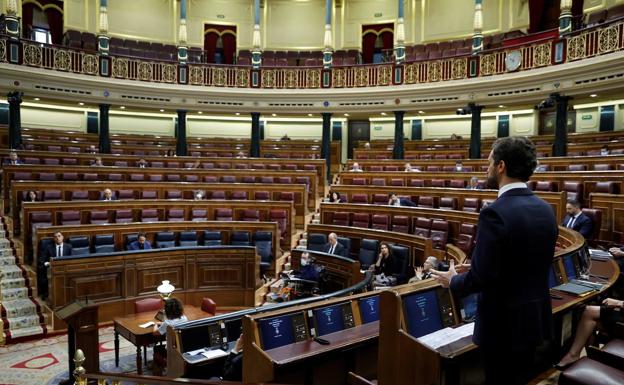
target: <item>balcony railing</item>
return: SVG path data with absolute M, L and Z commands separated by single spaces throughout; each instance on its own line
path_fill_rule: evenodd
M 82 50 L 38 43 L 30 40 L 16 40 L 0 35 L 0 62 L 85 75 L 159 83 L 180 84 L 209 87 L 280 89 L 359 88 L 428 83 L 483 77 L 509 72 L 506 62 L 507 55 L 511 52 L 519 51 L 521 65 L 514 71 L 524 71 L 571 62 L 624 50 L 624 20 L 612 23 L 578 31 L 563 38 L 554 37 L 482 52 L 477 55 L 457 56 L 432 60 L 408 62 L 400 64 L 390 63 L 367 65 L 338 66 L 330 69 L 319 67 L 262 67 L 256 70 L 248 66 L 201 64 L 188 64 L 123 56 L 105 56 Z

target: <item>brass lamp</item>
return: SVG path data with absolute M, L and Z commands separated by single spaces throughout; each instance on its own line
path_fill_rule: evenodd
M 173 285 L 171 285 L 169 280 L 163 280 L 161 284 L 157 287 L 157 291 L 160 295 L 164 303 L 171 295 L 175 288 Z M 160 321 L 164 321 L 165 314 L 164 313 L 164 309 L 160 309 L 155 316 L 156 319 Z

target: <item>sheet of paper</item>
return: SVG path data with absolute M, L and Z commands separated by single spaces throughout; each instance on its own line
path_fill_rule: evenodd
M 191 356 L 197 355 L 204 352 L 207 349 L 203 348 L 201 348 L 196 350 L 187 352 L 185 353 Z
M 205 357 L 209 359 L 221 357 L 226 356 L 228 353 L 220 349 L 216 349 L 214 350 L 210 350 L 202 352 L 201 354 Z
M 139 327 L 143 328 L 147 328 L 151 327 L 156 324 L 152 321 L 149 321 L 149 322 L 142 324 L 139 325 Z
M 418 338 L 418 341 L 427 346 L 435 350 L 442 346 L 444 346 L 467 336 L 471 336 L 473 334 L 474 326 L 474 322 L 465 324 L 456 328 L 452 328 L 448 327 Z

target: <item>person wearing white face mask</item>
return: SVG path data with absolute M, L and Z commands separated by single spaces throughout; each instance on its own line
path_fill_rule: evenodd
M 313 259 L 308 252 L 303 252 L 301 256 L 300 263 L 300 268 L 298 273 L 294 274 L 296 278 L 312 281 L 318 281 L 320 273 L 314 263 Z

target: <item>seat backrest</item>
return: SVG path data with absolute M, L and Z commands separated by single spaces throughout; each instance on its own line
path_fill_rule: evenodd
M 431 234 L 430 236 L 432 240 L 433 246 L 436 249 L 445 250 L 448 237 L 448 222 L 445 220 L 433 219 L 431 227 Z
M 94 249 L 94 253 L 110 253 L 115 252 L 114 235 L 112 234 L 96 234 L 93 239 Z
M 117 193 L 117 198 L 120 199 L 134 199 L 134 191 L 132 190 L 118 190 Z
M 479 198 L 467 197 L 465 199 L 464 197 L 463 211 L 470 212 L 478 212 L 479 210 Z
M 432 179 L 431 182 L 431 187 L 445 187 L 446 183 L 445 184 L 445 180 L 441 179 Z
M 406 283 L 409 268 L 410 260 L 410 255 L 409 248 L 404 246 L 398 245 L 391 245 L 392 256 L 395 260 L 394 264 L 395 270 L 394 275 L 397 279 L 398 284 Z
M 173 209 L 168 209 L 167 214 L 167 221 L 175 221 L 173 222 L 179 221 L 183 221 L 185 220 L 184 215 L 184 209 L 177 209 L 171 208 Z
M 161 310 L 163 306 L 161 298 L 145 298 L 147 299 L 138 300 L 134 302 L 134 313 L 140 313 Z
M 175 236 L 174 232 L 170 231 L 165 231 L 167 232 L 157 232 L 155 236 L 155 239 L 156 247 L 160 248 L 164 248 L 175 247 Z
M 70 210 L 68 211 L 62 211 L 61 214 L 61 225 L 74 225 L 79 224 L 81 223 L 80 212 L 76 210 Z
M 235 200 L 247 200 L 247 192 L 245 191 L 233 191 L 231 194 L 230 199 Z
M 44 190 L 43 193 L 43 201 L 60 200 L 61 200 L 62 196 L 62 194 L 60 190 Z
M 221 233 L 221 231 L 215 230 L 204 230 L 203 235 L 203 239 L 204 243 L 202 243 L 206 246 L 218 246 L 222 244 Z
M 323 247 L 327 242 L 327 237 L 325 234 L 317 233 L 309 233 L 308 235 L 308 239 L 307 248 L 314 251 L 324 251 Z
M 295 199 L 294 194 L 293 192 L 280 192 L 279 195 L 279 200 L 282 201 L 293 201 L 293 203 Z
M 434 197 L 430 196 L 420 196 L 418 200 L 418 207 L 427 208 L 434 208 L 435 204 Z
M 466 186 L 466 181 L 464 180 L 450 180 L 449 185 L 449 187 L 454 188 L 465 188 Z
M 592 233 L 588 239 L 589 240 L 595 240 L 599 239 L 600 231 L 602 227 L 602 212 L 600 209 L 596 209 L 582 208 L 582 212 L 586 215 L 592 220 L 593 224 L 593 228 Z
M 331 224 L 334 225 L 345 226 L 349 226 L 350 222 L 349 217 L 349 213 L 347 212 L 334 212 L 332 218 Z
M 88 200 L 89 196 L 88 195 L 88 191 L 80 190 L 76 191 L 72 191 L 71 193 L 70 200 L 75 201 L 81 201 Z
M 203 299 L 202 297 L 201 309 L 202 311 L 210 314 L 214 316 L 216 313 L 217 309 L 217 305 L 215 301 L 210 298 L 206 297 L 204 297 Z
M 207 219 L 207 210 L 203 209 L 192 209 L 191 214 L 191 221 L 206 221 Z
M 342 237 L 338 236 L 337 238 L 337 242 L 341 244 L 344 248 L 344 250 L 342 256 L 346 258 L 351 258 L 351 239 L 347 237 Z
M 259 210 L 251 209 L 245 209 L 242 216 L 241 220 L 244 221 L 260 221 L 260 215 Z
M 409 182 L 409 186 L 414 187 L 424 187 L 425 184 L 423 179 L 410 179 Z
M 356 193 L 351 196 L 351 203 L 368 204 L 368 195 L 363 193 Z
M 182 199 L 182 192 L 179 190 L 167 190 L 165 193 L 166 199 Z
M 430 237 L 431 227 L 431 223 L 433 221 L 429 218 L 417 217 L 415 222 L 414 231 L 414 235 L 416 235 L 427 238 Z
M 371 228 L 374 229 L 383 230 L 387 231 L 389 226 L 389 219 L 388 215 L 384 214 L 373 214 L 372 217 Z
M 390 181 L 390 186 L 404 186 L 405 184 L 405 183 L 404 179 L 400 178 L 391 178 Z
M 144 222 L 155 222 L 159 221 L 158 213 L 158 209 L 142 209 L 141 212 L 141 221 Z
M 254 191 L 254 200 L 270 200 L 270 193 L 267 191 Z
M 217 208 L 215 211 L 215 220 L 220 221 L 232 221 L 233 219 L 232 209 L 226 208 Z
M 458 205 L 457 198 L 455 197 L 441 197 L 440 200 L 439 208 L 441 209 L 450 210 L 456 210 Z
M 555 182 L 551 181 L 537 181 L 535 188 L 535 191 L 556 191 Z
M 230 245 L 241 246 L 249 246 L 251 245 L 250 238 L 250 233 L 247 231 L 233 231 L 230 236 Z
M 611 181 L 606 181 L 604 182 L 598 182 L 596 183 L 594 188 L 594 192 L 598 193 L 617 194 L 618 192 L 617 186 L 615 182 Z
M 260 255 L 262 262 L 266 262 L 270 263 L 273 259 L 272 250 L 272 242 L 273 236 L 272 232 L 262 231 L 256 231 L 253 236 L 253 242 L 256 248 L 258 255 Z
M 384 178 L 372 178 L 370 184 L 376 186 L 385 186 L 386 184 L 386 179 Z
M 368 228 L 370 225 L 370 215 L 366 213 L 353 213 L 351 226 L 355 227 Z
M 597 171 L 603 171 L 612 170 L 614 169 L 614 165 L 610 164 L 595 164 L 594 166 L 594 170 Z
M 354 185 L 366 185 L 366 179 L 364 178 L 353 178 L 351 184 Z
M 392 231 L 403 233 L 409 233 L 409 218 L 408 216 L 400 215 L 396 215 L 392 217 Z
M 363 238 L 360 243 L 360 249 L 358 254 L 358 258 L 362 269 L 367 269 L 376 261 L 377 255 L 377 250 L 380 242 L 376 240 Z
M 582 203 L 583 199 L 583 193 L 584 189 L 582 183 L 578 181 L 564 181 L 563 191 L 566 191 L 568 200 L 576 200 Z
M 569 165 L 568 166 L 568 171 L 586 171 L 588 167 L 587 166 L 586 164 L 571 164 Z
M 231 175 L 225 175 L 221 177 L 221 182 L 224 183 L 235 183 L 236 181 L 236 177 Z
M 197 234 L 195 231 L 181 231 L 179 234 L 179 245 L 183 247 L 197 246 L 198 245 Z
M 283 237 L 287 232 L 287 218 L 286 211 L 284 210 L 270 210 L 269 215 L 269 221 L 273 222 L 277 222 L 278 226 L 280 230 L 280 236 Z
M 375 193 L 374 195 L 373 193 L 373 202 L 371 203 L 378 205 L 387 205 L 388 203 L 388 195 L 386 194 L 379 194 Z

